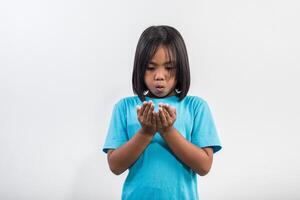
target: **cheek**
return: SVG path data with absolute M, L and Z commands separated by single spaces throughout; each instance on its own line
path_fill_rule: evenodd
M 176 70 L 171 70 L 167 72 L 169 80 L 177 78 L 176 77 Z
M 144 76 L 144 78 L 145 80 L 150 78 L 150 74 L 146 72 Z
M 174 76 L 173 75 L 169 81 L 171 85 L 175 87 L 175 86 L 177 83 L 176 77 Z
M 150 74 L 146 72 L 144 77 L 144 81 L 147 86 L 148 86 L 151 81 L 150 82 L 151 78 L 151 75 Z
M 168 80 L 170 81 L 174 81 L 175 83 L 176 79 L 176 74 L 174 72 L 170 72 L 168 75 Z

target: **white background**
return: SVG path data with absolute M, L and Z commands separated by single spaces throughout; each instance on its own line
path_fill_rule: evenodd
M 149 26 L 165 24 L 173 26 L 182 34 L 188 50 L 192 80 L 189 95 L 196 95 L 206 99 L 212 111 L 223 147 L 222 151 L 215 154 L 213 166 L 209 174 L 198 178 L 199 193 L 202 200 L 280 199 L 291 200 L 300 198 L 299 124 L 300 114 L 299 76 L 300 34 L 299 17 L 300 5 L 298 1 L 268 1 L 264 0 L 242 1 L 235 0 L 223 1 L 157 1 L 106 1 L 36 0 L 20 1 L 13 0 L 0 2 L 0 178 L 0 199 L 41 199 L 45 200 L 62 199 L 74 200 L 78 199 L 120 199 L 122 185 L 128 172 L 116 177 L 110 172 L 102 148 L 114 103 L 122 97 L 133 95 L 131 83 L 131 75 L 136 44 L 142 31 Z

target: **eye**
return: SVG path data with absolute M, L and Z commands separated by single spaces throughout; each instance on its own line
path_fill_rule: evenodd
M 169 63 L 165 64 L 165 68 L 168 70 L 172 70 L 176 68 L 175 67 L 173 63 Z
M 147 70 L 151 70 L 149 71 L 156 69 L 153 67 L 149 67 L 150 66 L 146 67 Z
M 171 70 L 175 69 L 175 67 L 166 67 L 167 70 Z

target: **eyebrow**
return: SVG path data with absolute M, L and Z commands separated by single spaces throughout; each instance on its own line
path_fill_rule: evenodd
M 164 65 L 167 64 L 175 63 L 175 61 L 168 61 L 164 63 Z M 153 61 L 150 61 L 149 64 L 153 64 L 156 65 L 158 64 Z

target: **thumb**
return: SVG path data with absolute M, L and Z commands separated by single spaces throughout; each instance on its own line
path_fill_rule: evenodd
M 136 107 L 136 108 L 138 115 L 139 113 L 141 108 L 138 104 Z
M 170 109 L 174 115 L 175 113 L 176 115 L 176 108 L 172 106 L 171 105 Z

